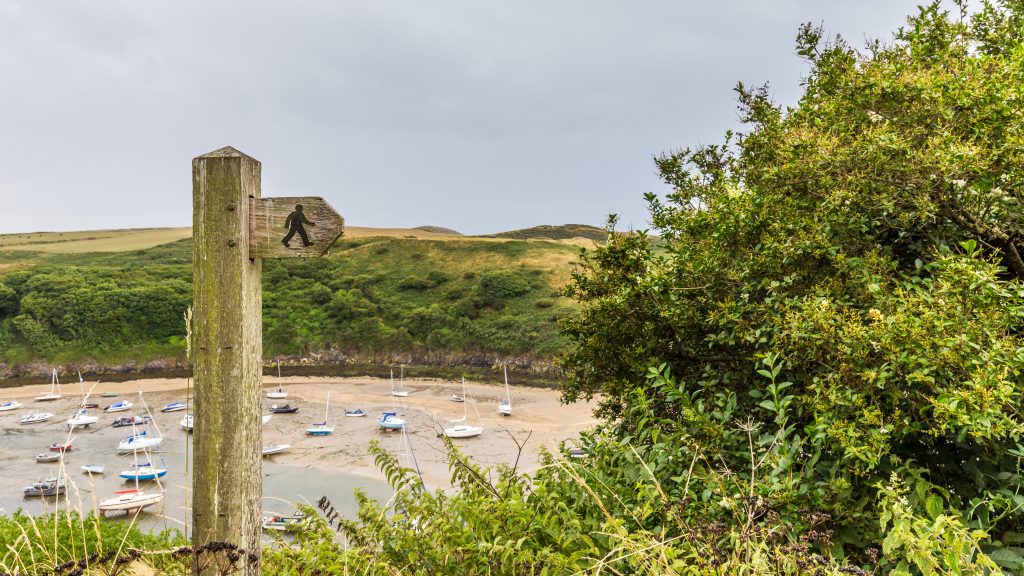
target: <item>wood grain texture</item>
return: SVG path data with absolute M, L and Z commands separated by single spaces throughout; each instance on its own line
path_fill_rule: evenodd
M 282 258 L 322 256 L 344 232 L 344 219 L 321 197 L 277 197 L 273 198 L 254 198 L 250 200 L 249 213 L 249 254 L 251 258 Z
M 193 545 L 198 546 L 217 541 L 232 542 L 256 554 L 260 552 L 262 504 L 262 482 L 260 448 L 262 405 L 261 395 L 262 339 L 261 259 L 249 259 L 249 200 L 260 196 L 261 163 L 233 149 L 227 148 L 193 159 L 193 359 L 195 382 L 194 472 L 192 514 Z M 201 563 L 210 560 L 202 557 L 193 567 L 193 574 L 222 574 L 216 564 L 201 571 Z M 261 573 L 258 561 L 243 570 L 247 576 Z

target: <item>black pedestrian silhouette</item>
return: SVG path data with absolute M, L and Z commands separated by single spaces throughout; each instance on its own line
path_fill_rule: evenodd
M 316 224 L 306 219 L 303 210 L 302 204 L 297 204 L 294 211 L 286 218 L 285 227 L 289 230 L 286 236 L 282 240 L 284 247 L 290 247 L 289 242 L 297 232 L 305 247 L 311 246 L 313 243 L 309 241 L 306 230 L 304 229 L 303 225 L 315 226 Z

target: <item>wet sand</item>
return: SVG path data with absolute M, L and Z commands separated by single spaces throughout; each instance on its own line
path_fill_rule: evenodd
M 505 394 L 503 385 L 469 383 L 469 402 L 462 404 L 450 401 L 451 394 L 461 394 L 461 383 L 429 379 L 405 379 L 404 386 L 410 395 L 405 398 L 392 397 L 390 380 L 373 378 L 266 377 L 265 392 L 282 387 L 289 397 L 283 400 L 265 399 L 266 414 L 271 405 L 287 403 L 300 408 L 296 414 L 275 414 L 263 430 L 264 442 L 291 443 L 291 451 L 264 459 L 265 495 L 277 505 L 264 504 L 266 509 L 282 511 L 285 502 L 316 498 L 327 492 L 340 510 L 351 500 L 351 489 L 359 485 L 378 498 L 387 498 L 389 491 L 366 448 L 373 439 L 408 463 L 408 454 L 403 451 L 400 433 L 383 431 L 375 422 L 383 411 L 396 411 L 406 419 L 414 456 L 428 489 L 448 488 L 450 475 L 440 432 L 451 420 L 462 417 L 465 405 L 469 423 L 486 429 L 480 437 L 453 440 L 465 454 L 481 465 L 516 464 L 523 471 L 536 470 L 542 445 L 553 452 L 563 440 L 571 444 L 579 432 L 594 425 L 591 404 L 560 405 L 557 390 L 511 387 L 512 416 L 504 417 L 497 413 L 498 400 Z M 117 474 L 132 463 L 132 456 L 116 455 L 116 442 L 132 433 L 130 427 L 112 428 L 115 417 L 139 413 L 138 392 L 142 391 L 165 441 L 160 455 L 169 471 L 163 482 L 168 490 L 168 516 L 183 517 L 188 480 L 184 474 L 190 438 L 179 426 L 184 412 L 158 413 L 166 403 L 186 399 L 186 379 L 152 379 L 112 383 L 84 384 L 90 400 L 104 407 L 118 399 L 99 396 L 103 393 L 115 393 L 137 405 L 130 411 L 112 414 L 90 409 L 101 420 L 88 429 L 75 431 L 75 447 L 65 461 L 68 477 L 86 489 L 84 497 L 78 490 L 70 499 L 81 498 L 85 509 L 92 508 L 92 497 L 102 498 L 127 487 Z M 36 464 L 33 456 L 67 437 L 66 421 L 83 397 L 77 384 L 62 386 L 63 398 L 54 402 L 35 402 L 31 398 L 49 391 L 49 384 L 0 390 L 0 400 L 18 399 L 25 407 L 0 414 L 0 506 L 5 514 L 22 505 L 30 512 L 42 511 L 43 503 L 21 499 L 22 486 L 57 471 L 59 464 Z M 304 435 L 309 424 L 323 420 L 328 391 L 331 417 L 336 427 L 333 435 L 318 437 Z M 19 425 L 18 418 L 29 411 L 54 412 L 54 418 L 43 424 Z M 91 480 L 79 470 L 83 463 L 105 464 L 105 476 Z M 360 418 L 344 417 L 345 409 L 363 408 L 368 416 Z M 315 471 L 306 482 L 294 482 L 309 470 Z M 525 444 L 521 455 L 513 438 Z M 171 497 L 170 489 L 180 492 L 180 497 Z

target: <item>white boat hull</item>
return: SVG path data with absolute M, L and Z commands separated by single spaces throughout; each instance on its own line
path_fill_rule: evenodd
M 281 453 L 286 451 L 290 449 L 290 444 L 271 444 L 266 446 L 262 450 L 262 456 L 269 456 Z
M 396 418 L 392 417 L 392 418 L 378 420 L 377 422 L 380 427 L 386 429 L 399 430 L 405 427 L 405 421 L 400 418 Z
M 481 427 L 465 425 L 459 425 L 453 427 L 447 428 L 443 431 L 445 435 L 450 438 L 465 438 L 478 436 L 485 430 Z
M 85 427 L 89 426 L 98 422 L 99 418 L 95 416 L 78 416 L 80 417 L 75 417 L 66 421 L 67 426 L 71 429 L 79 427 Z
M 154 437 L 155 438 L 147 438 L 137 439 L 133 441 L 123 441 L 118 444 L 118 451 L 121 453 L 129 453 L 144 450 L 158 450 L 163 439 Z
M 31 424 L 44 422 L 48 420 L 53 417 L 53 413 L 32 413 L 21 417 L 20 422 L 22 424 Z
M 22 407 L 20 403 L 15 401 L 4 403 L 4 404 L 0 405 L 0 412 L 13 410 Z
M 284 392 L 270 392 L 266 394 L 266 398 L 273 399 L 285 399 L 288 397 L 288 393 Z
M 61 394 L 48 394 L 44 395 L 38 396 L 33 399 L 36 401 L 43 402 L 59 400 L 62 396 Z
M 143 491 L 132 491 L 121 494 L 118 494 L 111 498 L 100 501 L 97 507 L 101 512 L 120 511 L 131 512 L 137 510 L 141 510 L 145 508 L 162 502 L 164 497 L 162 493 L 146 493 Z

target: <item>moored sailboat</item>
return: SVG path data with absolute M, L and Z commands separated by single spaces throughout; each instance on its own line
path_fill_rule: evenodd
M 54 401 L 59 399 L 63 396 L 60 392 L 60 387 L 56 368 L 53 368 L 51 375 L 51 388 L 49 393 L 34 397 L 34 401 Z
M 510 391 L 507 374 L 507 366 L 504 367 L 505 397 L 499 402 L 498 411 L 502 416 L 511 416 L 512 412 L 512 408 L 510 398 Z
M 306 429 L 306 434 L 313 436 L 324 436 L 333 434 L 334 430 L 334 426 L 329 414 L 330 394 L 328 391 L 325 409 L 325 418 L 323 422 L 315 423 Z
M 405 420 L 397 416 L 395 412 L 389 412 L 391 411 L 383 413 L 382 417 L 377 420 L 378 425 L 382 428 L 388 430 L 400 430 L 404 428 L 405 424 Z
M 450 438 L 465 438 L 478 436 L 484 431 L 483 427 L 469 425 L 467 421 L 468 417 L 468 408 L 466 403 L 463 403 L 464 413 L 462 419 L 453 420 L 452 423 L 459 423 L 443 429 L 443 434 Z M 465 377 L 462 380 L 463 392 L 463 396 L 467 397 Z M 474 403 L 474 411 L 476 407 Z
M 393 376 L 393 369 L 391 369 L 392 396 L 399 397 L 407 397 L 410 393 L 404 389 L 404 366 L 405 365 L 401 366 L 400 379 L 396 387 L 396 385 Z

